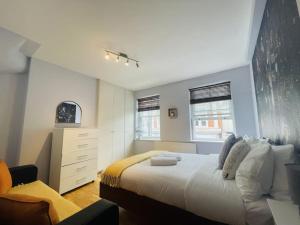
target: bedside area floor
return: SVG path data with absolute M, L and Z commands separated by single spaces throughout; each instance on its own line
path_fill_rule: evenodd
M 99 190 L 100 178 L 98 177 L 95 181 L 86 185 L 76 189 L 63 195 L 63 197 L 77 205 L 82 208 L 88 207 L 90 205 L 99 200 L 100 200 L 99 194 Z M 120 225 L 138 225 L 137 221 L 136 221 L 132 215 L 125 210 L 121 208 L 119 208 L 120 216 Z

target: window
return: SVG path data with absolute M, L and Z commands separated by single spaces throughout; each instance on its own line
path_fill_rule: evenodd
M 221 140 L 225 139 L 228 135 L 234 131 L 234 126 L 232 108 L 232 104 L 230 86 L 230 82 L 224 83 L 208 86 L 190 89 L 190 100 L 191 118 L 192 136 L 192 140 L 210 140 Z
M 150 139 L 148 140 L 155 139 L 160 139 L 160 106 L 159 102 L 161 96 L 157 95 L 156 96 L 152 96 L 143 98 L 137 100 L 137 105 L 138 105 L 137 109 L 136 128 L 136 138 L 139 139 Z

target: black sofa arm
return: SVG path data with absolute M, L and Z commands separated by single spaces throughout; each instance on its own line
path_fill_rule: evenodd
M 119 223 L 119 213 L 118 206 L 115 204 L 106 200 L 102 199 L 93 204 L 59 223 L 56 225 L 118 225 Z
M 26 166 L 22 166 L 14 167 L 9 169 L 12 177 L 12 182 L 14 187 L 15 186 L 21 184 L 25 184 L 30 183 L 37 180 L 38 169 L 36 166 L 32 165 L 24 165 Z

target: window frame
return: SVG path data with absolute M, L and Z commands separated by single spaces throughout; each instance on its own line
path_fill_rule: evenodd
M 193 126 L 192 106 L 191 101 L 191 97 L 190 90 L 196 88 L 208 86 L 212 86 L 224 83 L 230 83 L 230 88 L 231 88 L 231 82 L 229 81 L 225 81 L 221 82 L 203 85 L 191 88 L 189 88 L 189 93 L 188 91 L 189 97 L 188 95 L 189 103 L 189 122 L 190 140 L 192 142 L 207 142 L 222 143 L 226 140 L 225 139 L 213 138 L 206 138 L 194 139 Z M 234 103 L 234 99 L 231 89 L 230 90 L 231 96 L 230 102 L 231 100 L 231 111 L 232 115 L 233 131 L 231 132 L 236 133 L 236 127 L 235 114 Z M 194 103 L 197 104 L 202 104 L 200 103 Z M 210 101 L 213 102 L 217 102 L 215 101 Z
M 160 94 L 154 94 L 152 95 L 136 98 L 135 101 L 135 106 L 136 104 L 135 111 L 135 129 L 134 138 L 135 140 L 148 141 L 157 141 L 161 140 L 161 126 L 160 128 L 161 122 L 160 98 Z M 159 112 L 159 137 L 138 137 L 137 132 L 138 132 L 139 124 L 139 114 L 140 112 L 138 110 L 139 106 L 138 105 L 138 100 L 141 99 L 149 97 L 153 97 L 154 96 L 159 96 L 159 109 L 157 109 Z M 151 111 L 156 111 L 157 110 L 153 110 Z M 152 110 L 148 110 L 150 111 Z

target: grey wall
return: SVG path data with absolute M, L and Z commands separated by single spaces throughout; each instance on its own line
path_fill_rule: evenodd
M 251 84 L 252 81 L 250 71 L 250 65 L 222 72 L 196 78 L 148 89 L 135 92 L 135 99 L 156 94 L 160 94 L 161 118 L 161 140 L 166 141 L 172 141 L 189 142 L 191 138 L 190 133 L 189 101 L 189 89 L 195 87 L 207 85 L 227 81 L 231 81 L 231 87 L 237 135 L 257 136 L 253 94 Z M 197 149 L 198 153 L 218 153 L 222 145 L 222 142 L 197 142 Z M 178 109 L 178 119 L 169 119 L 168 114 L 168 108 L 175 107 Z M 142 147 L 137 142 L 136 146 Z M 140 151 L 140 149 L 136 149 L 136 151 Z
M 32 59 L 29 74 L 28 88 L 25 113 L 24 125 L 19 163 L 24 164 L 32 163 L 37 165 L 39 169 L 39 176 L 43 181 L 48 182 L 51 145 L 51 133 L 55 124 L 55 113 L 57 105 L 61 102 L 67 100 L 71 100 L 77 102 L 82 108 L 82 127 L 96 127 L 97 97 L 97 80 L 65 69 L 36 59 Z
M 249 49 L 248 56 L 249 60 L 251 60 L 253 56 L 255 49 L 256 44 L 258 35 L 260 30 L 261 24 L 263 17 L 265 7 L 267 0 L 255 0 L 253 4 L 254 4 L 253 7 L 251 27 L 249 45 Z
M 0 128 L 0 158 L 6 161 L 9 166 L 14 166 L 18 164 L 19 155 L 20 151 L 20 143 L 21 139 L 24 116 L 25 104 L 25 100 L 27 85 L 28 74 L 2 74 L 1 72 L 0 77 Z
M 279 0 L 269 0 L 267 3 L 262 24 L 259 35 L 253 59 L 253 69 L 258 107 L 260 126 L 262 135 L 269 138 L 278 144 L 293 143 L 300 153 L 300 20 L 297 7 L 296 0 L 283 1 Z

